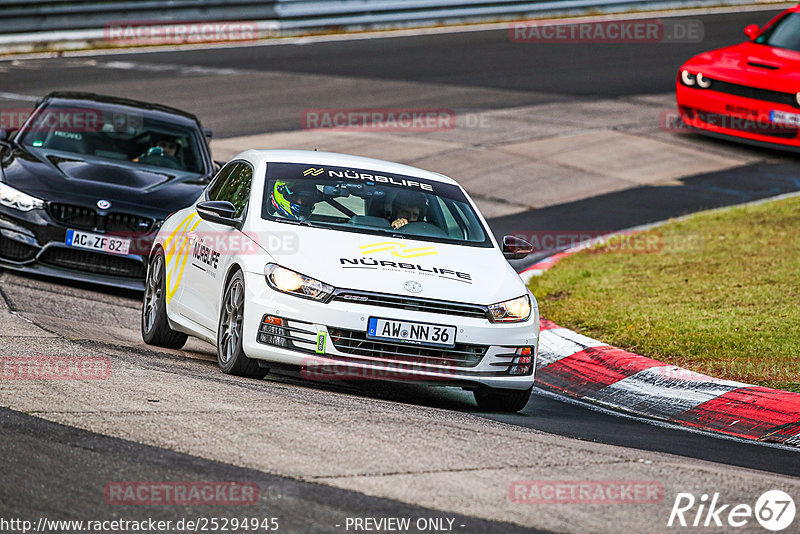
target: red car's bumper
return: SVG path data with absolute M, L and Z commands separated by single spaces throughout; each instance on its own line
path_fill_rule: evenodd
M 714 90 L 713 83 L 711 88 L 705 89 L 684 86 L 679 79 L 676 85 L 676 98 L 681 118 L 688 125 L 715 134 L 735 137 L 747 142 L 777 146 L 792 149 L 800 149 L 800 107 L 784 103 L 758 99 Z M 740 91 L 743 86 L 737 86 L 738 91 L 748 93 L 747 87 Z

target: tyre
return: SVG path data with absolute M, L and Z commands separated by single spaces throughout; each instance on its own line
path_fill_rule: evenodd
M 244 353 L 242 339 L 245 298 L 244 276 L 241 271 L 237 271 L 226 286 L 220 312 L 217 334 L 217 358 L 219 367 L 224 373 L 251 378 L 260 379 L 265 377 L 270 371 L 266 368 L 260 366 L 258 361 L 247 357 Z
M 142 337 L 146 344 L 175 349 L 179 349 L 184 346 L 188 338 L 186 334 L 172 330 L 167 321 L 165 295 L 166 291 L 165 274 L 165 262 L 163 252 L 160 248 L 155 251 L 149 264 L 145 281 L 145 291 L 143 299 L 141 322 Z
M 478 405 L 482 410 L 491 411 L 516 412 L 522 410 L 527 404 L 531 395 L 532 387 L 526 390 L 515 390 L 490 388 L 475 390 L 473 394 Z

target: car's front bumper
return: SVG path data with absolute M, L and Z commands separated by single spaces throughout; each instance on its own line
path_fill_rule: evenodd
M 66 246 L 66 233 L 69 228 L 53 220 L 43 208 L 22 212 L 0 205 L 0 267 L 52 277 L 137 290 L 143 290 L 149 248 L 156 232 L 127 237 L 132 237 L 132 254 L 118 255 Z M 84 231 L 99 233 L 91 230 Z
M 779 112 L 800 115 L 800 108 L 781 103 L 762 100 L 721 92 L 711 89 L 699 89 L 685 86 L 679 81 L 676 85 L 676 98 L 681 118 L 686 125 L 719 136 L 732 137 L 757 144 L 794 150 L 800 148 L 800 127 L 771 121 L 771 112 Z
M 243 337 L 244 352 L 252 358 L 299 366 L 305 377 L 320 380 L 404 380 L 467 387 L 485 386 L 522 390 L 533 386 L 539 332 L 538 309 L 525 322 L 509 324 L 491 323 L 489 319 L 406 310 L 396 308 L 337 301 L 322 303 L 279 293 L 268 288 L 263 274 L 247 273 L 245 286 L 247 291 Z M 408 344 L 379 342 L 365 339 L 369 317 L 379 317 L 426 323 L 451 325 L 456 327 L 456 346 L 452 349 L 431 349 Z M 515 364 L 519 350 L 530 348 L 530 371 L 517 376 L 520 366 Z M 263 328 L 265 316 L 280 318 L 285 322 L 279 327 Z

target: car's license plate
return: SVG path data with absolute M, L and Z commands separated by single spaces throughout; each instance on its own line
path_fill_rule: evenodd
M 128 255 L 130 248 L 131 240 L 114 236 L 104 235 L 85 232 L 70 229 L 67 231 L 65 243 L 69 246 L 86 249 L 106 252 L 111 254 Z
M 771 110 L 769 116 L 771 123 L 778 124 L 800 127 L 800 114 L 781 111 L 775 110 Z
M 368 339 L 383 340 L 430 346 L 449 347 L 455 346 L 456 327 L 450 326 L 375 318 L 369 318 L 368 327 L 366 336 Z

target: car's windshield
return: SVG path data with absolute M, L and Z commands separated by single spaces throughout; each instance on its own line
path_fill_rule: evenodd
M 792 50 L 800 52 L 800 13 L 789 13 L 756 38 L 754 42 L 758 44 L 765 44 L 771 46 Z
M 262 214 L 264 219 L 307 224 L 339 230 L 378 234 L 386 234 L 417 239 L 487 247 L 492 246 L 489 237 L 476 213 L 458 186 L 451 184 L 402 175 L 358 169 L 314 165 L 270 163 L 268 167 Z
M 151 166 L 195 173 L 205 173 L 197 129 L 151 116 L 139 112 L 134 108 L 89 102 L 72 105 L 65 102 L 53 102 L 38 109 L 26 123 L 17 138 L 18 143 L 32 147 L 129 162 L 136 165 Z

